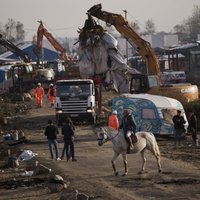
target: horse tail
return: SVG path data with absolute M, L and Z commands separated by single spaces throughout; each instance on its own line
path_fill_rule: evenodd
M 152 153 L 156 154 L 154 155 L 160 157 L 160 151 L 158 146 L 157 141 L 153 133 L 149 132 L 146 132 L 145 137 L 147 141 L 147 144 L 152 152 Z

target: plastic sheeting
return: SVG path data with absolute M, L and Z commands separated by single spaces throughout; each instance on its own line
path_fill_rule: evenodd
M 38 155 L 37 153 L 34 153 L 30 150 L 24 150 L 18 157 L 18 159 L 22 161 L 29 160 Z
M 94 77 L 97 75 L 103 77 L 104 83 L 106 85 L 112 86 L 112 89 L 120 93 L 125 93 L 129 92 L 130 76 L 132 74 L 140 73 L 136 69 L 130 68 L 126 63 L 123 57 L 117 47 L 118 41 L 110 34 L 106 32 L 100 37 L 93 36 L 88 38 L 85 46 L 79 46 L 79 66 L 80 74 L 82 78 L 89 78 Z

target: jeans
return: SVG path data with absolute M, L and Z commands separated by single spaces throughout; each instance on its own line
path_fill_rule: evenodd
M 74 142 L 69 140 L 70 141 L 64 141 L 64 145 L 62 154 L 64 158 L 64 154 L 66 151 L 66 157 L 68 158 L 72 157 L 73 160 L 74 158 Z
M 66 155 L 66 143 L 64 141 L 64 145 L 62 151 L 61 159 L 62 159 L 66 156 L 64 155 L 71 157 L 71 153 L 69 147 L 68 149 L 68 153 Z
M 57 155 L 59 154 L 58 151 L 58 144 L 56 139 L 48 139 L 49 148 L 51 157 L 52 160 L 54 157 L 53 150 L 55 150 L 56 158 L 60 157 Z
M 174 141 L 174 145 L 175 147 L 178 141 L 178 145 L 181 145 L 181 141 L 184 136 L 185 133 L 184 130 L 180 129 L 175 129 Z

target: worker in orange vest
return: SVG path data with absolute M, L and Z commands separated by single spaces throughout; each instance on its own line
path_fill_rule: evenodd
M 119 130 L 119 121 L 117 115 L 117 111 L 115 110 L 111 113 L 113 114 L 109 116 L 108 125 L 110 127 L 116 130 Z
M 49 88 L 48 91 L 48 95 L 50 102 L 52 108 L 53 106 L 55 101 L 56 93 L 56 89 L 55 89 L 53 84 L 51 83 Z
M 42 107 L 43 98 L 45 93 L 44 94 L 44 90 L 42 86 L 41 87 L 41 83 L 38 83 L 36 88 L 35 91 L 36 102 L 38 106 L 38 107 Z

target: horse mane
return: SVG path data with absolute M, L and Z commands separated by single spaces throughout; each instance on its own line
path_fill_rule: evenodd
M 123 132 L 124 131 L 120 129 L 118 130 L 114 129 L 108 126 L 103 126 L 105 127 L 102 127 L 104 131 L 105 129 L 106 133 L 111 133 L 116 135 L 117 134 L 122 134 Z

